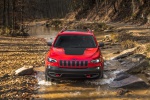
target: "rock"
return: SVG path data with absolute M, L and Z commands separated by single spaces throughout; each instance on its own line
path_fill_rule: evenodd
M 149 84 L 150 82 L 150 77 L 148 79 L 147 77 Z
M 121 77 L 123 77 L 123 79 L 119 79 L 118 81 L 118 79 L 114 79 L 114 81 L 112 81 L 109 85 L 110 87 L 115 88 L 128 87 L 136 87 L 147 86 L 147 85 L 142 79 L 135 76 L 131 75 L 130 76 L 126 78 L 126 76 L 126 74 L 124 78 L 122 75 Z
M 116 60 L 108 60 L 104 62 L 104 71 L 111 71 L 116 70 L 121 68 L 121 67 L 120 63 Z
M 123 62 L 121 62 L 122 67 L 123 65 L 122 69 L 124 72 L 133 73 L 137 73 L 141 72 L 147 68 L 148 66 L 148 60 L 144 58 L 147 58 L 143 55 L 139 54 L 134 54 L 136 55 L 132 55 L 132 56 L 126 58 L 126 60 L 125 58 Z
M 18 69 L 15 71 L 15 75 L 21 76 L 28 75 L 32 75 L 34 73 L 33 66 L 23 66 L 23 67 Z
M 131 75 L 126 72 L 122 72 L 117 74 L 115 79 L 113 80 L 115 81 L 119 81 L 129 77 Z
M 138 62 L 146 58 L 147 57 L 142 54 L 136 54 L 128 58 L 129 59 L 133 62 Z
M 126 93 L 130 92 L 130 91 L 126 89 L 121 88 L 116 91 L 117 96 L 125 95 Z
M 148 72 L 146 73 L 147 77 L 150 77 L 150 72 Z
M 147 60 L 143 59 L 144 60 L 134 63 L 128 64 L 128 68 L 127 72 L 130 73 L 139 73 L 143 71 L 143 70 L 147 68 L 145 67 L 148 67 L 148 63 Z
M 112 54 L 119 54 L 120 52 L 121 51 L 117 51 Z
M 111 60 L 115 60 L 122 59 L 134 54 L 134 49 L 135 51 L 136 47 L 134 48 L 125 50 L 119 54 L 111 58 Z
M 104 32 L 113 32 L 113 30 L 104 30 Z

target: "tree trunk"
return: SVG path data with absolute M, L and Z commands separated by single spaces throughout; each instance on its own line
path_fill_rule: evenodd
M 21 31 L 23 31 L 23 17 L 24 7 L 23 3 L 24 5 L 24 0 L 21 0 Z
M 112 4 L 114 8 L 115 14 L 117 11 L 116 4 L 117 0 L 114 0 Z
M 135 2 L 136 1 L 132 0 L 132 12 L 134 15 L 136 7 Z
M 12 0 L 12 35 L 14 33 L 15 27 L 15 0 Z
M 7 26 L 10 27 L 10 11 L 9 13 L 10 7 L 10 0 L 8 0 L 7 3 Z
M 3 26 L 6 27 L 6 0 L 3 0 L 3 4 L 4 2 L 3 7 Z

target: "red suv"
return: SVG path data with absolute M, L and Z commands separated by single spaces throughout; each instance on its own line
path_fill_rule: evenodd
M 53 43 L 49 42 L 48 43 L 49 46 L 51 46 L 49 51 L 46 57 L 45 65 L 46 65 L 45 71 L 45 75 L 46 81 L 48 81 L 55 78 L 102 78 L 103 76 L 103 69 L 104 63 L 102 55 L 100 51 L 100 47 L 104 46 L 103 42 L 98 44 L 94 35 L 92 31 L 90 30 L 62 30 L 57 36 L 54 41 Z

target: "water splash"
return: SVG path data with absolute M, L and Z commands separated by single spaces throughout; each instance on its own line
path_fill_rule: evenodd
M 52 82 L 49 82 L 44 80 L 40 80 L 39 82 L 38 80 L 38 85 L 44 85 L 48 86 L 52 85 Z
M 49 81 L 45 81 L 45 76 L 44 72 L 39 72 L 41 71 L 37 72 L 36 76 L 35 76 L 38 82 L 38 85 L 42 85 L 49 86 L 53 84 L 55 84 Z

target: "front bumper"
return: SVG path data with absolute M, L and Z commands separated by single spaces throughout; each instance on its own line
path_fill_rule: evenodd
M 97 67 L 93 68 L 79 69 L 69 69 L 65 68 L 53 67 L 52 66 L 49 68 L 47 67 L 45 71 L 46 75 L 51 78 L 96 78 L 102 75 L 102 71 L 99 66 L 99 68 Z

